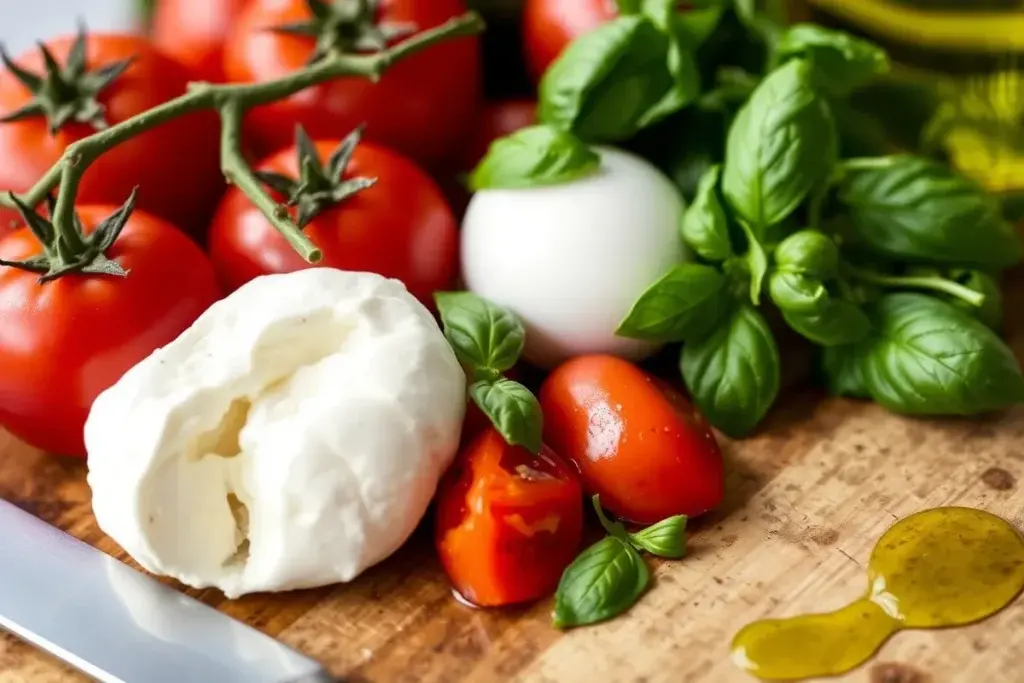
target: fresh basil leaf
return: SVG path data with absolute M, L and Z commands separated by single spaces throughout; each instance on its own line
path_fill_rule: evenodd
M 847 396 L 857 398 L 870 398 L 870 393 L 867 388 L 863 374 L 863 362 L 862 345 L 824 347 L 822 355 L 822 366 L 829 391 L 835 396 Z
M 740 220 L 740 225 L 747 239 L 747 250 L 744 256 L 750 276 L 750 300 L 755 306 L 760 304 L 760 297 L 768 267 L 768 259 L 764 248 L 758 238 L 746 223 Z
M 558 130 L 548 126 L 539 125 L 521 129 L 492 143 L 486 155 L 470 175 L 469 186 L 473 191 L 498 188 L 520 188 L 542 186 L 572 181 L 595 172 L 600 164 L 600 157 L 586 145 L 569 132 Z
M 774 257 L 777 269 L 784 271 L 803 274 L 820 281 L 829 281 L 835 278 L 838 272 L 839 252 L 834 242 L 824 234 L 815 230 L 802 230 L 789 236 L 776 247 Z
M 539 91 L 539 116 L 542 121 L 560 129 L 571 131 L 589 142 L 612 142 L 628 139 L 644 127 L 683 107 L 700 93 L 699 75 L 692 56 L 644 16 L 621 16 L 575 39 L 543 76 Z
M 537 399 L 526 387 L 514 381 L 502 378 L 495 381 L 478 381 L 471 385 L 470 394 L 475 403 L 489 418 L 494 426 L 510 445 L 521 445 L 533 453 L 539 453 L 542 443 L 542 432 L 543 422 L 541 408 Z
M 658 557 L 676 559 L 684 557 L 686 553 L 686 531 L 687 517 L 683 515 L 677 515 L 665 519 L 636 533 L 629 534 L 629 542 L 639 550 L 644 550 Z
M 616 335 L 662 343 L 696 340 L 705 337 L 714 327 L 722 316 L 726 306 L 724 287 L 725 279 L 719 271 L 709 266 L 691 263 L 676 266 L 648 288 L 633 305 L 631 309 L 616 331 Z
M 639 13 L 641 11 L 641 7 L 644 3 L 644 0 L 615 0 L 616 7 L 620 15 L 627 15 Z
M 811 66 L 805 59 L 792 60 L 770 73 L 756 89 L 748 102 L 740 109 L 728 133 L 722 186 L 724 195 L 737 214 L 749 223 L 756 235 L 763 236 L 767 228 L 782 221 L 798 207 L 822 178 L 828 177 L 835 162 L 837 143 L 835 126 L 826 101 L 815 93 L 810 83 Z
M 724 324 L 720 325 L 710 337 L 699 343 L 684 345 L 680 361 L 682 376 L 697 406 L 713 425 L 728 435 L 737 438 L 746 435 L 762 420 L 778 394 L 780 382 L 780 361 L 778 349 L 768 324 L 755 308 L 745 304 L 738 308 Z
M 715 164 L 705 172 L 700 179 L 694 200 L 684 213 L 681 225 L 682 240 L 699 256 L 706 261 L 721 262 L 733 255 L 729 233 L 728 219 L 718 195 L 718 185 L 721 167 Z
M 780 310 L 803 314 L 819 312 L 826 304 L 829 299 L 829 293 L 820 280 L 798 273 L 779 270 L 773 273 L 769 281 L 769 293 L 772 300 Z
M 726 9 L 723 3 L 709 5 L 705 7 L 695 7 L 674 13 L 672 24 L 672 29 L 678 34 L 685 37 L 685 44 L 696 46 L 703 44 L 717 29 L 722 19 Z
M 892 411 L 909 414 L 950 415 L 969 415 L 1002 409 L 1024 401 L 1024 378 L 1012 352 L 992 330 L 960 310 L 937 298 L 915 293 L 895 293 L 883 297 L 868 310 L 874 331 L 861 350 L 864 384 L 872 399 Z
M 649 572 L 642 559 L 633 547 L 617 536 L 608 536 L 582 552 L 564 572 L 556 592 L 553 624 L 557 628 L 562 629 L 596 623 L 621 614 L 634 604 L 647 587 L 649 580 Z
M 522 352 L 525 340 L 525 330 L 518 318 L 508 310 L 492 303 L 470 292 L 437 292 L 435 298 L 441 318 L 445 335 L 461 362 L 469 367 L 477 377 L 496 379 L 500 374 L 514 366 Z
M 812 24 L 795 24 L 786 30 L 776 47 L 777 60 L 782 61 L 796 57 L 808 57 L 813 65 L 816 84 L 837 95 L 844 95 L 888 72 L 890 68 L 890 62 L 884 50 L 872 43 L 841 31 L 833 30 Z
M 848 225 L 852 239 L 880 255 L 905 261 L 976 266 L 983 268 L 1005 268 L 1020 262 L 1024 249 L 1019 235 L 1002 217 L 998 203 L 978 186 L 945 166 L 920 157 L 901 155 L 888 158 L 889 163 L 872 167 L 850 168 L 845 171 L 839 187 L 839 199 L 848 206 Z
M 621 522 L 611 520 L 604 511 L 600 503 L 600 498 L 599 494 L 594 494 L 591 498 L 592 505 L 600 523 L 608 534 L 627 541 L 629 535 L 624 526 Z
M 871 330 L 871 324 L 867 316 L 860 308 L 845 300 L 830 298 L 826 298 L 819 306 L 818 310 L 809 312 L 800 312 L 782 309 L 783 316 L 789 327 L 811 341 L 822 346 L 833 346 L 853 344 L 865 338 Z

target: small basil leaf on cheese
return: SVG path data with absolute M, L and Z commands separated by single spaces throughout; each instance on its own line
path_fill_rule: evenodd
M 442 320 L 445 335 L 459 358 L 478 379 L 495 380 L 504 372 L 514 366 L 523 351 L 525 332 L 522 324 L 517 317 L 508 310 L 470 292 L 439 292 L 434 295 Z
M 524 386 L 514 381 L 503 378 L 496 381 L 479 381 L 470 386 L 470 394 L 473 400 L 488 417 L 494 426 L 510 445 L 520 445 L 537 454 L 541 449 L 543 424 L 541 407 L 536 397 Z
M 596 171 L 600 163 L 599 156 L 571 133 L 542 125 L 525 128 L 493 142 L 484 158 L 470 175 L 469 186 L 473 190 L 534 187 L 562 183 L 577 179 Z

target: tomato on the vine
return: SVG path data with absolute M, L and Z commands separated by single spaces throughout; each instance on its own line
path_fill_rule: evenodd
M 587 494 L 600 494 L 601 505 L 623 519 L 640 524 L 651 524 L 673 515 L 697 516 L 716 507 L 723 498 L 724 476 L 722 456 L 710 426 L 681 393 L 621 358 L 603 355 L 574 357 L 555 369 L 544 382 L 538 395 L 544 415 L 544 439 L 558 452 L 578 465 Z
M 457 155 L 464 135 L 474 121 L 481 90 L 481 70 L 478 38 L 469 36 L 435 45 L 391 67 L 378 83 L 357 77 L 339 79 L 306 89 L 294 96 L 250 110 L 246 120 L 247 132 L 261 155 L 289 145 L 296 122 L 304 126 L 314 138 L 335 138 L 365 121 L 368 139 L 378 141 L 432 168 Z M 225 72 L 230 81 L 245 82 L 264 81 L 290 74 L 324 51 L 362 52 L 381 48 L 411 34 L 437 26 L 467 11 L 463 0 L 394 0 L 336 5 L 321 1 L 323 17 L 313 17 L 307 0 L 253 0 L 238 18 L 225 46 Z M 354 15 L 345 14 L 351 6 L 360 8 Z
M 523 12 L 523 28 L 524 50 L 529 71 L 535 82 L 539 81 L 546 70 L 574 39 L 613 19 L 617 14 L 615 0 L 526 0 Z
M 158 48 L 191 69 L 198 79 L 214 82 L 223 80 L 223 44 L 233 23 L 244 7 L 246 0 L 160 0 L 156 4 L 152 27 L 152 40 Z
M 457 223 L 439 188 L 417 165 L 397 153 L 371 143 L 360 143 L 358 130 L 344 140 L 311 142 L 300 129 L 297 145 L 273 155 L 255 168 L 278 201 L 286 201 L 295 190 L 296 218 L 310 240 L 322 251 L 323 259 L 315 265 L 349 270 L 374 272 L 401 280 L 427 307 L 433 307 L 432 293 L 450 287 L 457 274 Z M 301 258 L 260 210 L 239 190 L 231 187 L 218 208 L 209 233 L 210 255 L 225 288 L 232 291 L 257 276 L 315 267 Z
M 455 589 L 467 600 L 476 605 L 489 607 L 519 603 L 540 598 L 553 593 L 563 572 L 575 557 L 581 541 L 583 524 L 583 501 L 580 486 L 574 473 L 551 449 L 544 446 L 536 456 L 520 446 L 510 446 L 495 429 L 489 427 L 461 452 L 439 486 L 437 497 L 436 544 L 442 563 Z
M 43 44 L 60 68 L 48 70 L 41 49 L 31 50 L 12 62 L 18 73 L 8 69 L 0 73 L 0 114 L 9 120 L 0 123 L 0 190 L 26 192 L 60 158 L 66 147 L 103 127 L 116 124 L 184 93 L 189 79 L 188 69 L 159 51 L 141 36 L 95 34 L 60 38 Z M 219 171 L 217 117 L 211 112 L 199 112 L 168 122 L 125 141 L 96 158 L 82 177 L 76 197 L 83 204 L 119 204 L 135 186 L 139 186 L 138 206 L 189 231 L 203 228 L 224 184 Z M 1 210 L 0 221 L 5 224 L 18 220 L 15 211 Z
M 104 255 L 119 264 L 127 276 L 72 271 L 42 283 L 39 273 L 12 266 L 0 266 L 0 407 L 0 424 L 27 443 L 55 454 L 84 457 L 83 428 L 94 398 L 150 353 L 173 340 L 221 295 L 211 264 L 200 248 L 173 225 L 138 210 L 130 214 L 119 233 L 110 234 L 108 217 L 121 210 L 113 206 L 88 205 L 77 208 L 86 236 L 106 231 L 115 239 Z M 13 262 L 38 257 L 43 251 L 40 241 L 27 227 L 0 238 L 0 261 Z

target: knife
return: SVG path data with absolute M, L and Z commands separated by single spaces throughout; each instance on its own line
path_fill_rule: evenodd
M 0 500 L 0 627 L 56 656 L 101 683 L 329 683 L 334 681 L 318 663 L 270 637 L 159 582 L 37 518 L 6 501 Z

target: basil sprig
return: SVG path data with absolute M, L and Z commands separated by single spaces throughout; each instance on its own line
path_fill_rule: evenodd
M 719 65 L 716 90 L 702 95 L 680 122 L 723 122 L 728 125 L 724 156 L 713 152 L 667 161 L 650 151 L 693 200 L 681 219 L 680 237 L 694 258 L 659 278 L 638 298 L 617 333 L 656 342 L 683 342 L 679 370 L 696 405 L 716 428 L 735 438 L 749 434 L 766 415 L 780 390 L 780 356 L 768 319 L 778 320 L 821 349 L 822 374 L 833 393 L 872 399 L 894 411 L 915 414 L 971 414 L 1008 407 L 1024 400 L 1020 366 L 995 332 L 1002 319 L 1002 296 L 996 278 L 999 271 L 1022 261 L 1024 245 L 995 200 L 974 183 L 937 161 L 911 155 L 839 159 L 841 132 L 845 149 L 849 148 L 855 94 L 890 66 L 880 47 L 844 33 L 807 24 L 783 27 L 746 0 L 734 3 L 731 11 L 766 50 L 771 69 L 760 79 L 754 66 Z M 702 123 L 685 139 L 692 148 L 715 129 Z M 763 315 L 767 299 L 780 315 Z M 843 125 L 838 127 L 832 112 L 843 112 Z M 644 0 L 636 0 L 634 11 L 643 13 Z M 711 34 L 707 46 L 725 39 Z
M 469 389 L 471 397 L 509 444 L 523 446 L 535 454 L 541 449 L 543 422 L 541 408 L 535 396 L 524 386 L 502 375 L 518 362 L 524 346 L 525 332 L 522 324 L 513 313 L 470 292 L 437 292 L 435 296 L 445 336 L 460 361 L 474 379 Z
M 564 571 L 556 591 L 553 624 L 561 629 L 592 624 L 612 618 L 628 610 L 646 590 L 650 579 L 650 573 L 638 549 L 659 557 L 678 558 L 685 556 L 685 529 L 687 518 L 681 515 L 670 517 L 635 533 L 629 533 L 621 523 L 611 521 L 600 507 L 599 496 L 594 495 L 592 501 L 599 520 L 609 535 L 584 550 Z
M 585 177 L 598 169 L 601 160 L 597 154 L 571 133 L 542 125 L 524 128 L 493 142 L 485 156 L 470 175 L 469 185 L 472 190 L 535 187 L 562 183 Z
M 692 52 L 701 33 L 712 24 L 677 20 L 675 3 L 667 0 L 620 3 L 620 16 L 581 36 L 571 43 L 543 76 L 539 89 L 539 117 L 542 122 L 572 132 L 588 142 L 612 142 L 625 140 L 692 102 L 700 92 L 700 76 Z

